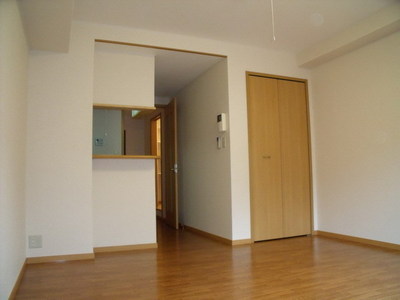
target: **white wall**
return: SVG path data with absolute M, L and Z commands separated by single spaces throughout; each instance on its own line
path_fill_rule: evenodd
M 312 97 L 314 148 L 315 177 L 317 192 L 315 196 L 317 204 L 317 229 L 342 234 L 400 244 L 400 95 L 400 33 L 396 33 L 318 67 L 312 70 Z
M 154 100 L 155 60 L 153 56 L 143 56 L 135 55 L 126 50 L 127 46 L 100 43 L 96 43 L 94 61 L 94 92 L 93 103 L 121 105 L 146 106 L 154 106 Z
M 122 155 L 122 112 L 121 110 L 101 109 L 93 109 L 93 129 L 92 148 L 93 154 L 118 155 Z M 103 143 L 96 144 L 96 139 L 102 139 Z
M 247 121 L 245 70 L 304 78 L 308 78 L 309 70 L 298 68 L 294 56 L 287 53 L 212 40 L 172 34 L 113 26 L 98 25 L 86 23 L 79 23 L 82 29 L 98 39 L 111 40 L 173 48 L 226 55 L 228 56 L 228 75 L 230 135 L 231 157 L 231 163 L 232 229 L 232 239 L 245 239 L 250 238 L 250 208 L 249 181 Z
M 93 162 L 93 211 L 94 247 L 100 247 L 156 243 L 156 225 L 155 202 L 155 180 L 154 159 L 95 159 Z
M 250 208 L 248 174 L 247 123 L 245 70 L 306 78 L 309 71 L 297 68 L 294 56 L 289 54 L 217 41 L 164 33 L 79 22 L 73 22 L 72 26 L 70 52 L 66 54 L 58 54 L 46 52 L 32 52 L 30 56 L 28 101 L 28 141 L 27 168 L 27 234 L 43 234 L 43 249 L 28 250 L 28 256 L 56 255 L 92 252 L 93 242 L 92 189 L 92 164 L 91 151 L 93 84 L 94 40 L 99 39 L 119 41 L 228 55 L 228 85 L 229 99 L 231 189 L 232 239 L 245 239 L 250 237 Z
M 130 160 L 106 159 L 106 160 L 93 160 L 93 226 L 95 247 L 113 246 L 156 243 L 155 178 L 154 160 Z M 134 55 L 128 47 L 119 45 L 96 43 L 94 55 L 94 68 L 93 103 L 154 107 L 154 99 L 155 61 L 153 56 L 142 56 Z M 135 149 L 140 151 L 135 155 L 144 154 L 145 141 L 144 136 L 144 120 L 138 122 L 132 121 L 142 126 L 142 139 Z M 132 148 L 131 142 L 132 134 L 137 136 L 141 133 L 131 128 L 126 128 L 127 150 Z
M 92 147 L 91 143 L 92 129 L 92 101 L 94 41 L 90 39 L 74 23 L 72 26 L 70 52 L 66 54 L 46 52 L 31 52 L 29 57 L 28 116 L 27 162 L 26 203 L 26 215 L 27 235 L 43 235 L 43 248 L 27 249 L 27 257 L 88 253 L 93 252 L 92 229 Z
M 1 0 L 0 5 L 0 149 L 0 260 L 0 299 L 7 299 L 13 287 L 25 260 L 25 157 L 26 135 L 26 107 L 28 51 L 22 24 L 16 1 L 12 0 Z
M 224 59 L 212 67 L 184 89 L 177 95 L 178 111 L 178 146 L 180 174 L 179 179 L 180 222 L 186 225 L 220 236 L 230 239 L 232 238 L 231 193 L 229 131 L 222 133 L 218 132 L 217 123 L 217 114 L 226 113 L 228 119 L 229 111 L 227 61 Z M 217 149 L 216 139 L 218 135 L 226 139 L 226 148 Z

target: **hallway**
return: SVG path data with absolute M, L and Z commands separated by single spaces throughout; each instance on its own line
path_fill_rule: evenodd
M 28 265 L 16 299 L 289 299 L 400 299 L 400 252 L 365 246 L 359 244 L 320 237 L 303 237 L 271 241 L 242 246 L 233 247 L 210 240 L 187 231 L 175 231 L 164 225 L 159 225 L 158 236 L 159 248 L 155 249 L 103 254 L 96 254 L 95 261 L 81 261 Z

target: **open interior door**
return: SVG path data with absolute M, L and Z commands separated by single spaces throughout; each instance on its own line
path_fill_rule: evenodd
M 173 99 L 165 108 L 165 120 L 164 124 L 165 128 L 165 168 L 166 172 L 165 177 L 165 220 L 167 224 L 176 229 L 179 227 L 178 220 L 178 183 L 177 138 L 177 124 L 176 103 L 176 99 Z

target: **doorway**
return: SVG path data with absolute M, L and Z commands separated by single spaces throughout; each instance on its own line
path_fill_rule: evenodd
M 155 160 L 155 177 L 156 189 L 155 187 L 156 195 L 156 206 L 157 216 L 162 216 L 163 202 L 163 198 L 162 169 L 162 130 L 161 113 L 155 117 L 150 120 L 151 138 L 151 154 L 158 157 Z
M 167 105 L 156 105 L 156 111 L 148 117 L 151 154 L 157 157 L 155 160 L 155 204 L 157 217 L 170 226 L 176 229 L 179 229 L 178 214 L 178 180 L 177 141 L 176 100 L 172 99 Z

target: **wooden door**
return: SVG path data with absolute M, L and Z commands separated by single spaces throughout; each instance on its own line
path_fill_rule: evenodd
M 155 159 L 155 170 L 156 192 L 156 203 L 157 215 L 160 216 L 163 214 L 161 212 L 163 208 L 163 199 L 162 194 L 163 196 L 162 187 L 163 189 L 162 178 L 163 174 L 162 169 L 163 162 L 162 161 L 162 138 L 163 138 L 161 134 L 162 130 L 161 125 L 162 124 L 161 113 L 154 117 L 150 120 L 151 142 L 151 154 L 160 157 Z
M 310 169 L 309 164 L 309 147 L 307 105 L 305 83 L 301 81 L 287 80 L 248 74 L 247 78 L 248 94 L 248 118 L 249 140 L 250 178 L 252 225 L 252 238 L 256 241 L 309 234 L 311 230 Z
M 176 229 L 178 229 L 178 184 L 178 172 L 177 149 L 177 128 L 176 105 L 176 101 L 174 98 L 165 108 L 165 120 L 164 124 L 165 128 L 165 167 L 165 206 L 165 219 L 166 223 Z
M 249 140 L 250 174 L 250 183 L 252 214 L 252 236 L 255 241 L 265 240 L 283 237 L 282 221 L 283 222 L 281 181 L 281 164 L 279 122 L 279 111 L 277 87 L 277 81 L 273 79 L 255 76 L 248 76 L 248 118 Z
M 311 222 L 310 179 L 309 146 L 307 106 L 305 83 L 285 80 L 277 80 L 279 96 L 279 103 L 280 137 L 282 161 L 282 193 L 284 222 L 283 227 L 284 236 L 286 237 L 310 234 Z

